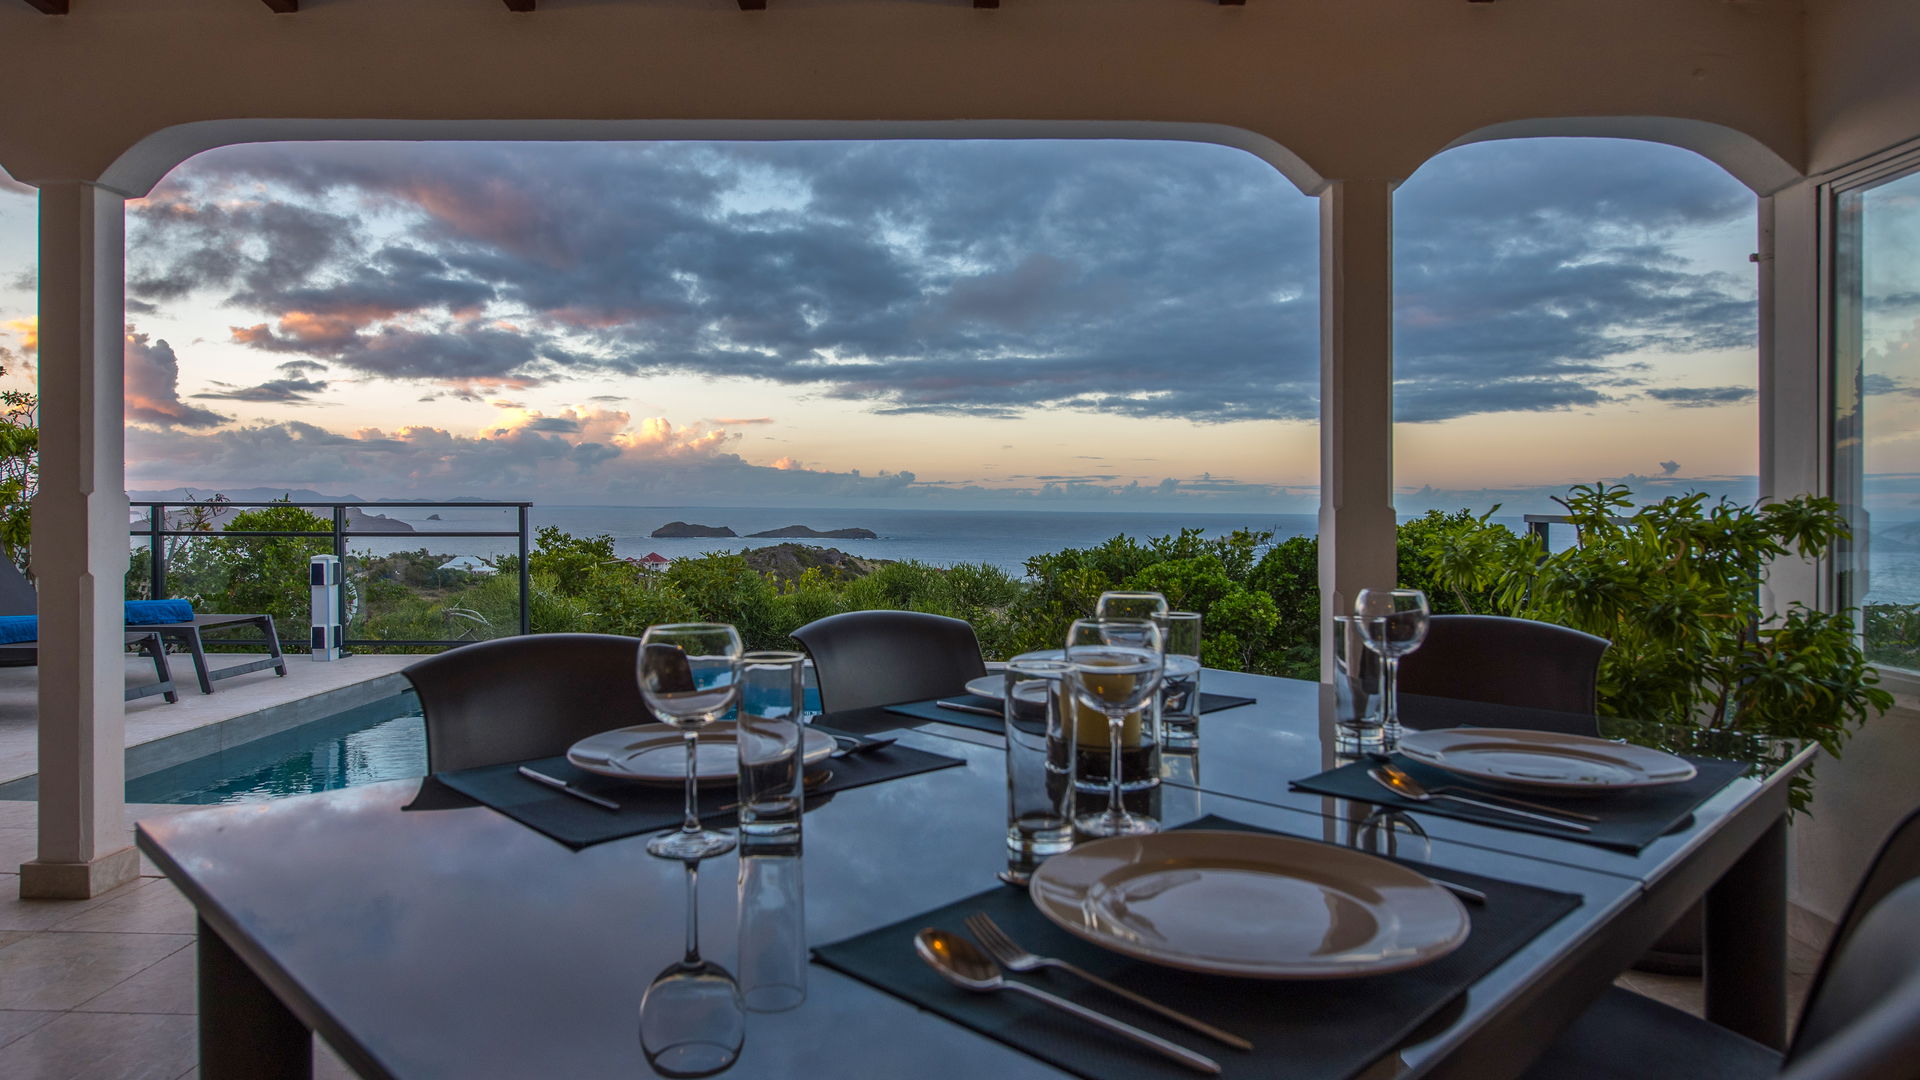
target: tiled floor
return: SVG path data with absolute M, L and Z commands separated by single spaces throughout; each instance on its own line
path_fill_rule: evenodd
M 126 744 L 133 746 L 384 676 L 419 658 L 414 656 L 366 654 L 321 664 L 303 655 L 288 656 L 288 674 L 282 678 L 269 669 L 215 682 L 215 694 L 199 692 L 189 658 L 182 655 L 170 656 L 180 700 L 170 704 L 157 695 L 126 702 Z M 31 774 L 36 770 L 37 748 L 36 720 L 37 668 L 0 668 L 0 783 Z M 146 658 L 128 654 L 128 684 L 152 682 L 153 668 Z M 216 668 L 259 658 L 248 654 L 214 654 L 209 657 L 210 666 Z
M 194 913 L 187 901 L 143 859 L 142 877 L 103 896 L 81 901 L 26 901 L 18 899 L 18 876 L 0 873 L 0 1076 L 12 1080 L 172 1080 L 197 1076 Z M 30 857 L 34 803 L 0 802 L 0 865 L 11 867 Z M 353 1080 L 354 1074 L 317 1041 L 314 1076 L 330 1080 Z M 128 820 L 193 809 L 186 806 L 130 806 Z

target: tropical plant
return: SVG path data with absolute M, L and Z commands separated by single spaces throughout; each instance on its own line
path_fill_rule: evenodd
M 1453 520 L 1427 534 L 1416 554 L 1440 595 L 1450 595 L 1466 609 L 1543 620 L 1593 633 L 1613 642 L 1600 668 L 1599 709 L 1606 715 L 1720 729 L 1737 728 L 1811 742 L 1836 755 L 1852 730 L 1893 703 L 1860 649 L 1851 612 L 1828 613 L 1797 605 L 1776 614 L 1765 611 L 1759 590 L 1768 564 L 1781 557 L 1818 558 L 1850 534 L 1836 503 L 1809 495 L 1752 507 L 1691 493 L 1635 508 L 1624 485 L 1578 485 L 1563 503 L 1578 541 L 1564 551 L 1548 552 L 1537 536 L 1521 536 L 1483 519 Z
M 30 393 L 14 390 L 0 391 L 0 551 L 17 566 L 30 569 L 31 521 L 31 500 L 38 490 L 39 432 L 37 425 L 37 397 Z M 6 374 L 5 368 L 0 366 L 0 377 Z

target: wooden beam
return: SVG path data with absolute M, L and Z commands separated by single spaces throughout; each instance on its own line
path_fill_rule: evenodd
M 25 0 L 29 5 L 44 14 L 53 15 L 64 15 L 69 13 L 69 0 Z
M 1000 7 L 1000 0 L 972 0 L 972 7 L 980 9 L 996 9 Z
M 767 0 L 738 0 L 739 9 L 743 11 L 761 10 L 765 10 L 767 6 Z
M 273 12 L 282 14 L 297 13 L 299 9 L 299 0 L 262 0 Z
M 505 0 L 505 5 L 511 12 L 532 12 L 536 10 L 537 0 Z
M 1217 0 L 1221 6 L 1244 6 L 1247 0 Z

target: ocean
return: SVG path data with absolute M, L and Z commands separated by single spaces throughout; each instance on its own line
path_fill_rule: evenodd
M 670 559 L 790 542 L 744 535 L 799 524 L 822 530 L 866 527 L 879 535 L 873 540 L 800 540 L 792 542 L 834 547 L 862 557 L 915 561 L 936 566 L 981 562 L 1020 576 L 1029 557 L 1070 547 L 1090 547 L 1121 534 L 1144 540 L 1196 527 L 1211 539 L 1240 528 L 1273 531 L 1277 539 L 1317 533 L 1316 515 L 1293 513 L 1105 512 L 833 508 L 560 506 L 534 506 L 529 513 L 531 529 L 552 526 L 577 536 L 611 535 L 618 555 L 636 558 L 655 552 Z M 1875 545 L 1871 553 L 1872 602 L 1920 603 L 1920 544 Z M 403 520 L 421 531 L 515 529 L 511 510 L 455 507 L 432 510 L 366 505 L 365 510 Z M 350 540 L 350 549 L 381 554 L 424 547 L 436 553 L 488 557 L 513 552 L 516 543 L 508 539 L 362 535 Z M 650 538 L 651 531 L 674 521 L 733 528 L 739 538 Z M 1572 529 L 1559 525 L 1549 534 L 1556 549 L 1572 542 Z M 1517 530 L 1524 526 L 1517 517 L 1492 519 Z
M 528 519 L 534 531 L 549 525 L 578 536 L 611 535 L 618 555 L 636 557 L 657 553 L 670 559 L 791 542 L 833 547 L 861 557 L 915 561 L 936 566 L 982 562 L 1019 575 L 1028 557 L 1065 548 L 1094 546 L 1118 534 L 1142 539 L 1178 533 L 1181 528 L 1199 528 L 1209 537 L 1224 536 L 1239 528 L 1273 530 L 1278 539 L 1317 532 L 1315 515 L 1258 513 L 1147 513 L 728 507 L 534 506 Z M 402 520 L 421 530 L 513 528 L 509 514 L 484 508 L 392 509 L 374 504 L 365 509 Z M 379 552 L 424 548 L 450 554 L 495 555 L 513 550 L 512 540 L 358 536 L 349 543 L 353 549 Z M 874 540 L 806 540 L 754 539 L 744 535 L 799 524 L 822 531 L 863 527 L 879 535 Z M 738 538 L 651 538 L 650 532 L 673 521 L 733 528 Z

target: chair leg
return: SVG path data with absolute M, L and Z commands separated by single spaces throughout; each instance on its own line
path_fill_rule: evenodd
M 275 670 L 278 676 L 285 677 L 288 673 L 281 647 L 277 637 L 277 632 L 271 615 L 263 615 L 260 621 L 264 629 L 270 657 L 276 661 Z
M 178 694 L 173 685 L 170 667 L 165 654 L 164 643 L 159 634 L 154 634 L 145 639 L 141 648 L 152 658 L 155 667 L 158 684 L 166 688 L 162 691 L 163 699 L 168 703 L 177 703 Z
M 187 642 L 198 679 L 203 694 L 210 694 L 214 692 L 201 636 L 198 627 L 192 627 L 181 631 Z

